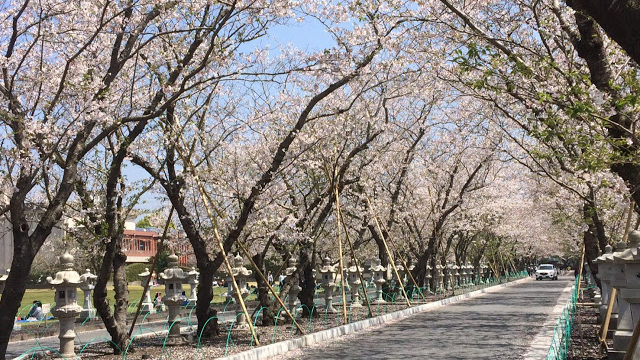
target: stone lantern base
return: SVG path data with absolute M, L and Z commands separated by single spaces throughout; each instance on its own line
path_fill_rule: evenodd
M 79 318 L 76 320 L 83 323 L 87 318 L 91 319 L 95 319 L 97 316 L 96 309 L 94 308 L 90 308 L 92 309 L 83 309 L 80 314 Z
M 141 307 L 141 314 L 151 313 L 152 314 L 156 313 L 156 310 L 153 303 L 151 302 L 147 303 L 143 303 Z

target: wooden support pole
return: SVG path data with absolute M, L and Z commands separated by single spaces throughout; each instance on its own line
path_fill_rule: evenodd
M 383 232 L 376 216 L 375 215 L 376 213 L 369 198 L 367 196 L 366 199 L 369 208 L 374 216 L 374 221 L 379 232 L 382 240 L 391 265 L 405 298 L 407 305 L 411 306 L 410 301 L 396 267 L 391 253 L 390 251 Z
M 603 324 L 600 340 L 606 347 L 606 338 L 609 327 L 611 317 L 617 291 L 617 288 L 612 288 L 612 289 L 606 314 L 604 323 Z
M 245 246 L 242 242 L 238 241 L 238 244 L 242 251 L 249 260 L 263 282 L 266 283 L 270 291 L 274 296 L 289 318 L 290 318 L 297 329 L 302 335 L 305 335 L 305 332 L 300 326 L 287 308 L 284 304 L 282 300 L 269 283 L 264 275 L 250 255 L 250 254 Z
M 578 300 L 580 297 L 580 292 L 582 275 L 583 269 L 586 247 L 584 243 L 583 246 L 582 252 L 580 265 L 579 269 L 579 273 L 577 283 L 578 281 L 577 288 L 577 292 Z
M 224 259 L 224 263 L 231 278 L 233 287 L 238 297 L 246 321 L 249 326 L 250 331 L 255 341 L 257 346 L 260 346 L 259 340 L 255 331 L 253 324 L 249 315 L 243 298 L 242 297 L 241 292 L 233 274 L 232 268 L 227 257 L 221 238 L 218 232 L 217 226 L 213 226 L 214 234 L 217 241 L 222 255 Z
M 335 212 L 336 210 L 336 217 L 337 235 L 339 254 L 339 270 L 341 281 L 341 287 L 343 318 L 343 323 L 346 325 L 348 322 L 347 310 L 346 306 L 345 277 L 343 259 L 343 254 L 341 234 L 340 227 L 340 219 L 338 210 L 336 204 Z M 334 193 L 336 200 L 337 205 L 339 201 L 339 196 L 337 186 L 334 186 Z M 346 233 L 346 227 L 345 230 Z
M 187 161 L 184 157 L 181 151 L 177 151 L 177 152 L 184 162 L 184 165 L 188 167 L 193 176 L 196 183 L 207 214 L 213 228 L 214 235 L 217 241 L 218 246 L 226 268 L 231 278 L 233 287 L 238 296 L 239 301 L 251 334 L 258 347 L 260 343 L 249 315 L 239 288 L 232 272 L 232 268 L 228 260 L 224 245 L 218 231 L 218 224 L 216 219 L 213 215 L 210 208 L 207 194 L 197 174 L 190 161 Z M 180 136 L 183 142 L 186 142 L 182 133 Z
M 284 304 L 282 300 L 270 284 L 264 274 L 254 261 L 247 249 L 241 241 L 237 239 L 237 243 L 243 253 L 249 260 L 251 264 L 262 281 L 266 284 L 271 293 L 276 299 L 285 312 L 292 322 L 296 327 L 300 333 L 304 335 L 305 332 L 296 321 L 292 314 L 289 311 Z M 208 193 L 204 193 L 205 199 L 202 200 L 208 200 L 209 203 L 212 203 L 211 199 Z M 204 207 L 208 210 L 208 205 Z M 217 229 L 217 224 L 216 226 L 213 230 Z
M 423 300 L 427 300 L 426 299 L 421 289 L 418 285 L 417 282 L 409 270 L 408 266 L 403 257 L 398 250 L 398 247 L 392 237 L 389 231 L 386 227 L 383 222 L 380 221 L 384 231 L 388 234 L 388 238 L 394 248 L 397 252 L 398 254 L 398 258 L 401 260 L 402 264 L 414 285 L 415 287 L 418 291 Z M 377 217 L 376 213 L 373 215 Z
M 361 287 L 363 292 L 363 297 L 367 307 L 368 311 L 368 316 L 369 318 L 373 317 L 373 314 L 368 297 L 365 281 L 362 274 L 354 251 L 353 246 L 348 233 L 346 223 L 343 216 L 339 200 L 339 196 L 336 200 L 336 207 L 340 221 L 345 229 L 345 239 L 349 247 L 351 256 L 354 262 L 356 269 L 358 275 L 361 283 Z

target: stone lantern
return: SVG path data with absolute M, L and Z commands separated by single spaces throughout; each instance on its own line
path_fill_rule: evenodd
M 289 311 L 291 312 L 295 311 L 295 305 L 297 301 L 297 297 L 299 293 L 302 289 L 299 284 L 299 281 L 295 281 L 298 279 L 294 275 L 297 270 L 297 260 L 293 257 L 291 257 L 288 262 L 289 266 L 285 269 L 285 273 L 286 277 L 284 281 L 288 283 L 291 282 L 289 285 L 288 302 Z
M 253 272 L 245 267 L 243 258 L 238 254 L 234 257 L 232 257 L 232 262 L 233 266 L 231 270 L 234 278 L 238 287 L 239 293 L 237 293 L 233 287 L 232 281 L 229 281 L 232 290 L 232 294 L 235 298 L 236 303 L 240 303 L 240 298 L 249 294 L 249 290 L 247 288 L 247 282 Z M 248 327 L 247 321 L 244 313 L 241 307 L 238 307 L 236 311 L 236 321 L 235 325 L 238 330 L 247 329 Z
M 619 302 L 618 322 L 616 331 L 613 336 L 615 351 L 626 351 L 632 336 L 634 326 L 640 318 L 640 231 L 634 230 L 629 233 L 629 248 L 623 251 L 614 253 L 613 256 L 614 263 L 620 262 L 624 268 L 625 283 L 624 286 L 620 286 L 620 296 L 618 300 L 622 299 L 626 306 L 622 307 Z
M 434 270 L 433 274 L 434 282 L 434 291 L 443 290 L 444 290 L 444 273 L 443 271 L 444 267 L 439 263 L 437 263 Z
M 143 295 L 141 310 L 141 312 L 148 313 L 155 313 L 155 308 L 150 296 L 150 286 L 148 286 L 146 291 Z M 148 268 L 145 268 L 145 271 L 137 275 L 141 280 L 141 284 L 143 284 L 147 281 L 150 281 L 151 274 Z
M 611 258 L 607 258 L 606 261 L 609 265 L 609 273 L 611 286 L 618 289 L 616 296 L 618 314 L 616 331 L 613 336 L 613 350 L 626 350 L 633 328 L 630 315 L 629 304 L 621 295 L 621 289 L 627 287 L 624 263 L 620 257 L 626 248 L 626 244 L 621 241 L 615 247 L 616 251 L 612 254 Z
M 175 345 L 182 344 L 184 341 L 180 334 L 180 323 L 181 325 L 180 314 L 181 306 L 187 298 L 182 294 L 183 290 L 182 286 L 187 277 L 186 273 L 179 267 L 179 260 L 177 255 L 173 254 L 168 257 L 168 268 L 159 274 L 159 282 L 165 286 L 165 296 L 162 301 L 168 308 L 168 322 L 171 327 L 166 344 Z
M 386 267 L 382 266 L 379 258 L 372 259 L 370 270 L 372 274 L 372 279 L 376 286 L 376 299 L 371 303 L 378 304 L 387 303 L 383 298 L 382 287 L 386 282 L 385 276 L 386 272 Z
M 484 276 L 483 276 L 485 280 L 483 281 L 486 283 L 490 282 L 490 277 L 491 277 L 489 268 L 487 264 L 483 264 L 483 272 Z
M 457 265 L 458 264 L 453 264 L 452 269 L 453 276 L 454 276 L 452 284 L 453 289 L 457 288 L 455 287 L 460 287 L 462 283 L 464 274 L 462 273 L 463 269 L 462 267 Z
M 191 307 L 195 307 L 197 303 L 197 286 L 199 282 L 198 280 L 199 274 L 195 267 L 191 267 L 193 268 L 187 273 L 188 277 L 188 282 L 190 286 L 190 295 L 188 299 L 190 308 Z
M 433 270 L 429 264 L 428 266 L 427 264 L 426 269 L 425 279 L 427 287 L 427 291 L 431 292 L 430 283 L 430 282 L 433 276 L 432 277 Z M 434 287 L 436 287 L 435 285 Z
M 465 264 L 461 264 L 459 267 L 459 275 L 458 286 L 461 287 L 465 287 L 467 283 L 468 275 L 468 269 Z
M 350 287 L 351 293 L 351 307 L 354 308 L 362 307 L 359 291 L 362 285 L 358 272 L 362 273 L 364 269 L 355 263 L 354 264 L 353 259 L 346 270 L 347 276 L 347 280 Z
M 404 287 L 404 282 L 406 275 L 406 270 L 399 259 L 397 259 L 395 263 L 395 266 L 397 270 L 399 278 L 399 283 L 400 281 Z M 402 290 L 400 286 L 400 284 L 398 284 L 398 294 L 394 299 L 394 301 L 401 302 L 405 300 L 405 298 Z
M 478 285 L 483 283 L 482 264 L 478 263 L 478 264 L 475 268 L 475 277 L 474 279 L 476 284 L 478 284 Z
M 599 317 L 601 321 L 605 318 L 608 309 L 608 305 L 610 301 L 610 297 L 612 289 L 609 278 L 609 271 L 610 264 L 605 260 L 609 257 L 612 257 L 612 249 L 613 249 L 611 245 L 606 245 L 604 253 L 593 261 L 598 264 L 598 272 L 596 275 L 601 281 L 602 292 L 601 293 L 601 303 L 599 309 Z M 614 302 L 614 309 L 616 304 Z
M 90 269 L 86 269 L 85 273 L 80 276 L 80 288 L 83 292 L 84 297 L 83 308 L 81 314 L 81 319 L 94 318 L 96 315 L 96 310 L 93 306 L 91 296 L 91 292 L 95 287 L 95 283 L 97 279 L 97 276 L 91 273 Z
M 60 353 L 61 357 L 70 359 L 77 358 L 74 349 L 74 340 L 76 336 L 75 329 L 75 318 L 81 313 L 82 309 L 77 302 L 77 287 L 81 284 L 80 276 L 77 272 L 73 270 L 74 260 L 73 256 L 66 252 L 59 258 L 63 270 L 56 273 L 54 278 L 48 277 L 47 282 L 55 288 L 55 294 L 54 299 L 56 306 L 51 311 L 54 316 L 58 318 L 60 330 L 59 336 L 60 342 Z
M 466 268 L 466 273 L 465 282 L 465 286 L 471 286 L 473 283 L 473 266 L 468 262 L 464 265 Z
M 9 272 L 8 268 L 6 272 L 4 275 L 0 275 L 0 295 L 2 295 L 3 291 L 4 290 L 6 281 L 8 277 Z
M 445 289 L 450 291 L 453 287 L 454 275 L 453 266 L 450 262 L 444 267 L 445 283 Z
M 333 295 L 335 287 L 335 283 L 336 267 L 329 265 L 331 261 L 329 257 L 324 257 L 322 264 L 318 271 L 321 275 L 321 285 L 324 290 L 325 304 L 325 311 L 328 313 L 336 313 L 337 311 L 333 306 Z
M 407 268 L 405 271 L 407 284 L 410 284 L 410 280 L 412 285 L 415 286 L 415 283 L 411 279 L 411 275 L 415 268 L 416 267 L 408 262 L 407 263 Z M 420 296 L 419 294 L 421 293 L 421 289 L 413 288 L 410 295 L 408 292 L 407 295 L 411 296 L 412 299 Z M 431 277 L 427 277 L 431 275 L 427 272 L 427 274 L 426 274 L 427 284 L 430 278 Z M 408 286 L 411 287 L 411 285 Z

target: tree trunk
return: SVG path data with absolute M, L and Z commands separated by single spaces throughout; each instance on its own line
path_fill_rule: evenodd
M 597 264 L 593 262 L 599 255 L 598 232 L 597 227 L 592 219 L 597 218 L 597 210 L 591 205 L 586 202 L 583 206 L 583 215 L 588 227 L 583 236 L 585 251 L 585 259 L 594 276 L 597 286 L 600 287 L 600 282 L 596 275 L 598 271 Z M 580 265 L 578 264 L 578 270 Z
M 126 288 L 126 275 L 123 283 L 122 278 L 125 269 L 121 265 L 126 259 L 120 247 L 117 243 L 123 239 L 121 237 L 112 238 L 107 245 L 94 290 L 94 305 L 106 328 L 111 337 L 113 343 L 109 343 L 115 354 L 120 354 L 125 350 L 128 344 L 128 327 L 126 323 L 126 308 L 128 304 L 128 291 Z M 117 289 L 113 315 L 111 312 L 107 298 L 107 283 L 115 265 L 121 268 L 114 272 L 114 290 Z M 134 350 L 130 347 L 128 351 L 131 352 Z M 124 306 L 124 315 L 121 311 Z
M 116 244 L 116 250 L 113 259 L 113 281 L 115 294 L 114 315 L 116 322 L 123 325 L 127 325 L 127 311 L 129 303 L 129 296 L 128 285 L 126 277 L 126 261 L 127 257 L 122 250 L 121 246 L 122 244 L 122 238 L 121 236 Z M 126 345 L 126 341 L 119 345 Z M 126 327 L 128 332 L 128 326 L 124 326 Z M 125 338 L 125 336 L 121 336 L 121 338 Z M 126 337 L 128 339 L 128 333 Z
M 299 258 L 299 275 L 302 280 L 301 285 L 302 289 L 299 293 L 298 297 L 303 307 L 302 316 L 313 316 L 319 312 L 314 308 L 315 286 L 315 280 L 313 276 L 313 270 L 315 266 L 315 257 L 313 244 L 306 244 L 301 246 Z
M 26 287 L 25 279 L 30 270 L 34 258 L 26 245 L 28 241 L 26 233 L 18 232 L 14 228 L 13 234 L 14 238 L 13 261 L 12 259 L 11 270 L 5 284 L 5 288 L 0 301 L 0 358 L 4 360 L 10 336 L 13 329 L 14 319 L 15 315 L 19 309 Z
M 259 306 L 262 310 L 262 326 L 271 326 L 275 324 L 276 313 L 277 309 L 274 309 L 274 301 L 270 297 L 270 292 L 266 283 L 258 274 L 256 270 L 254 273 L 254 277 L 257 283 Z M 266 270 L 264 264 L 264 259 L 261 253 L 257 253 L 252 257 L 255 263 L 263 274 L 266 274 Z
M 213 292 L 212 283 L 215 270 L 210 266 L 204 263 L 197 262 L 198 269 L 200 273 L 199 278 L 199 283 L 197 289 L 196 318 L 198 323 L 197 336 L 203 333 L 203 328 L 207 322 L 207 320 L 210 323 L 217 320 L 209 320 L 210 316 L 209 310 L 210 304 L 213 298 Z
M 617 1 L 603 0 L 566 0 L 566 4 L 578 11 L 583 11 L 594 19 L 605 31 L 609 36 L 619 44 L 636 63 L 640 64 L 640 3 L 636 0 L 621 0 Z

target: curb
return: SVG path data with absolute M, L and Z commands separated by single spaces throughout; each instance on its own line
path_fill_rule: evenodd
M 523 360 L 527 360 L 546 359 L 553 341 L 555 328 L 559 318 L 566 307 L 571 298 L 571 295 L 576 285 L 574 281 L 564 288 L 551 312 L 543 324 L 542 329 L 535 336 L 529 346 L 529 350 L 523 355 Z
M 467 293 L 416 306 L 406 309 L 340 326 L 306 335 L 301 337 L 259 347 L 221 358 L 227 360 L 254 360 L 263 359 L 280 355 L 293 350 L 300 349 L 315 344 L 338 338 L 344 335 L 351 334 L 373 327 L 397 320 L 403 319 L 418 313 L 434 310 L 444 306 L 493 292 L 500 289 L 525 282 L 531 280 L 530 276 L 522 279 L 496 285 Z

